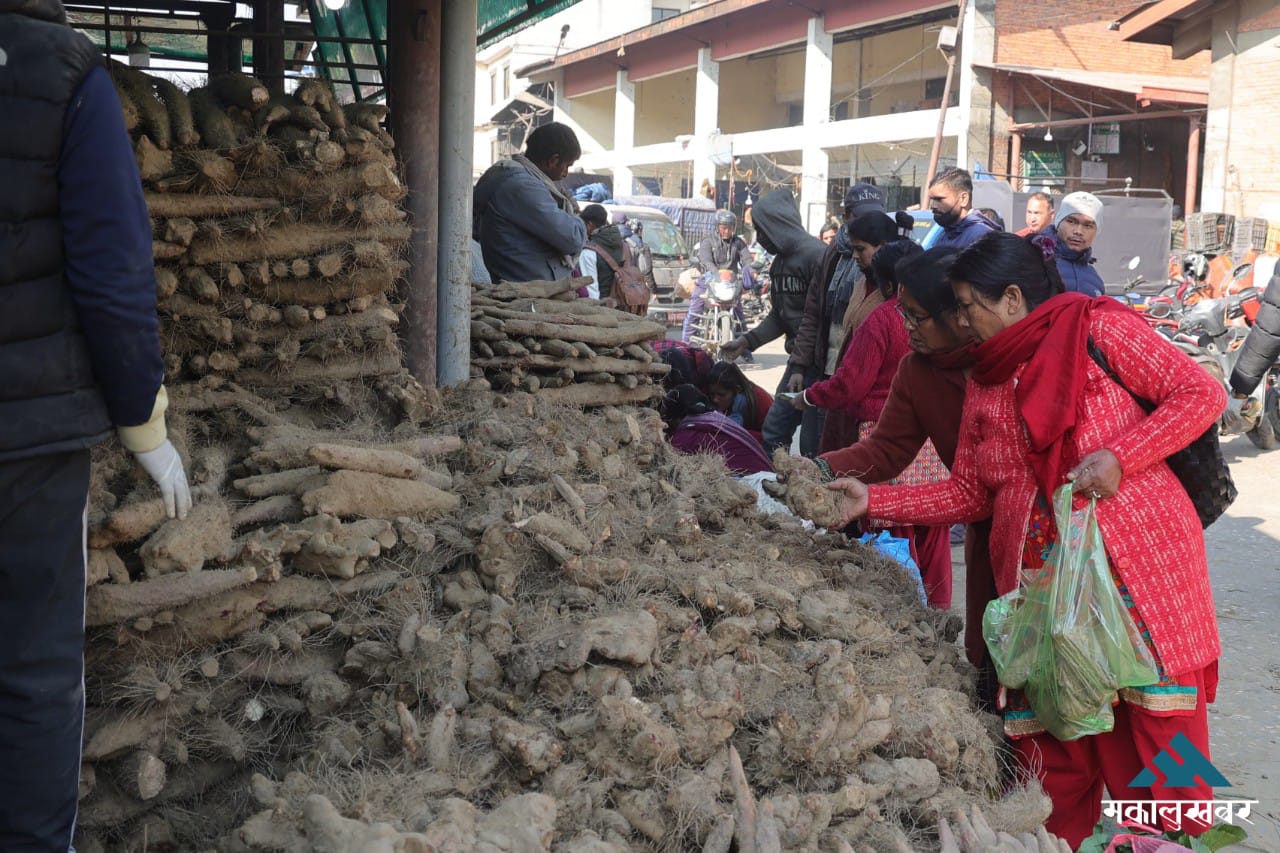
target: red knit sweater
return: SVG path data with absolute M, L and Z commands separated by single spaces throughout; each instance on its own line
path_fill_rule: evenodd
M 1209 579 L 1203 534 L 1188 496 L 1163 460 L 1198 437 L 1221 413 L 1227 400 L 1222 386 L 1154 331 L 1135 312 L 1095 314 L 1090 334 L 1128 389 L 1159 406 L 1150 416 L 1091 360 L 1086 366 L 1088 375 L 1082 399 L 1083 417 L 1072 439 L 1077 459 L 1101 447 L 1113 451 L 1124 471 L 1118 494 L 1098 502 L 1097 519 L 1115 569 L 1126 584 L 1170 676 L 1192 672 L 1217 659 L 1221 650 Z M 910 524 L 939 524 L 977 519 L 993 513 L 992 554 L 997 593 L 1003 594 L 1016 587 L 1030 513 L 1038 488 L 1030 465 L 1028 440 L 1014 400 L 1017 376 L 1002 385 L 987 386 L 969 381 L 952 477 L 939 483 L 912 487 L 870 486 L 869 514 L 875 518 Z
M 894 297 L 874 309 L 857 329 L 835 373 L 830 378 L 813 384 L 806 390 L 806 398 L 810 404 L 829 410 L 844 410 L 860 421 L 874 422 L 879 418 L 899 363 L 909 351 L 909 336 L 897 311 L 898 299 Z
M 869 483 L 883 482 L 897 476 L 909 466 L 928 439 L 932 439 L 939 457 L 950 469 L 954 463 L 965 391 L 965 376 L 961 369 L 946 370 L 937 367 L 926 357 L 911 351 L 900 362 L 872 434 L 863 441 L 822 455 L 837 475 L 855 477 Z

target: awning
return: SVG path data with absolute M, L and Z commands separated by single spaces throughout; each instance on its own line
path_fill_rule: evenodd
M 1132 95 L 1136 101 L 1156 102 L 1187 106 L 1205 106 L 1208 102 L 1208 78 L 1161 76 L 1114 72 L 1100 72 L 1075 69 L 1049 68 L 1003 64 L 973 63 L 977 67 L 1117 92 Z
M 479 0 L 478 13 L 478 45 L 483 48 L 511 34 L 526 28 L 539 21 L 576 4 L 580 0 Z
M 490 117 L 490 122 L 495 123 L 509 122 L 517 116 L 530 111 L 542 112 L 552 110 L 553 106 L 548 100 L 551 96 L 551 85 L 543 82 L 532 86 L 527 90 L 522 90 L 515 93 L 498 107 Z
M 1211 20 L 1214 4 L 1211 0 L 1160 0 L 1143 5 L 1117 20 L 1121 40 L 1171 46 L 1173 59 L 1184 59 L 1210 47 L 1212 33 Z

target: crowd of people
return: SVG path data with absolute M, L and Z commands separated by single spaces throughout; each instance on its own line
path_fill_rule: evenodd
M 1137 777 L 1178 734 L 1209 756 L 1207 703 L 1214 701 L 1221 652 L 1201 524 L 1185 489 L 1164 461 L 1214 424 L 1227 402 L 1223 387 L 1121 304 L 1104 298 L 1090 250 L 1102 222 L 1102 203 L 1089 193 L 1030 197 L 1024 232 L 1011 234 L 974 205 L 971 177 L 955 168 L 934 179 L 928 197 L 941 236 L 927 252 L 905 238 L 912 225 L 888 214 L 880 188 L 856 183 L 844 198 L 841 224 L 810 236 L 789 189 L 767 193 L 752 206 L 750 227 L 772 258 L 772 307 L 760 324 L 724 348 L 724 363 L 675 340 L 657 345 L 670 369 L 661 409 L 674 448 L 722 456 L 735 475 L 769 472 L 772 451 L 794 441 L 839 498 L 846 523 L 899 530 L 913 540 L 932 607 L 950 607 L 950 566 L 941 566 L 948 526 L 966 524 L 966 654 L 981 674 L 980 698 L 999 714 L 1021 768 L 1039 777 L 1054 803 L 1048 828 L 1076 848 L 1098 821 L 1104 787 L 1114 799 L 1193 802 L 1213 799 L 1203 778 L 1195 788 L 1136 787 Z M 168 437 L 149 217 L 121 107 L 97 48 L 71 27 L 58 0 L 1 2 L 10 69 L 1 98 L 24 132 L 0 135 L 0 172 L 10 179 L 0 205 L 0 249 L 10 310 L 0 325 L 0 370 L 7 379 L 0 433 L 0 630 L 6 652 L 0 663 L 0 850 L 70 850 L 77 808 L 84 707 L 85 531 L 91 448 L 114 432 L 159 489 L 168 518 L 185 518 L 193 503 L 182 460 Z M 1112 731 L 1063 742 L 1044 729 L 1025 695 L 1000 687 L 978 628 L 984 604 L 1015 589 L 1061 545 L 1048 500 L 1066 483 L 1095 506 L 1113 581 L 1159 673 L 1157 682 L 1120 691 Z M 560 184 L 582 151 L 571 128 L 554 122 L 534 129 L 523 152 L 495 163 L 475 186 L 473 232 L 477 279 L 523 281 L 588 276 L 585 296 L 616 300 L 617 268 L 631 262 L 636 237 L 595 203 L 582 210 Z M 775 398 L 732 365 L 732 356 L 784 337 L 789 358 Z M 751 260 L 730 213 L 704 248 L 703 267 L 741 272 Z M 1184 828 L 1205 829 L 1200 812 L 1180 814 Z M 1241 376 L 1236 391 L 1259 377 Z
M 790 195 L 770 194 L 755 205 L 756 224 L 788 283 L 767 320 L 726 348 L 729 357 L 785 335 L 788 360 L 775 403 L 761 405 L 763 393 L 729 363 L 698 365 L 697 354 L 666 346 L 675 386 L 662 406 L 676 446 L 684 451 L 721 453 L 734 472 L 769 470 L 745 427 L 758 422 L 764 451 L 790 446 L 798 426 L 800 452 L 840 495 L 846 524 L 860 531 L 886 528 L 910 540 L 931 607 L 951 607 L 949 527 L 963 524 L 966 595 L 964 649 L 976 672 L 979 701 L 1003 719 L 1005 735 L 1020 771 L 1037 776 L 1054 803 L 1048 829 L 1075 847 L 1091 834 L 1101 814 L 1102 799 L 1178 801 L 1183 805 L 1167 824 L 1196 833 L 1208 827 L 1194 803 L 1213 799 L 1211 787 L 1134 786 L 1135 778 L 1178 733 L 1209 756 L 1207 705 L 1216 696 L 1219 643 L 1202 528 L 1186 490 L 1164 460 L 1204 433 L 1227 403 L 1222 387 L 1122 303 L 1106 298 L 1090 250 L 1102 222 L 1102 201 L 1087 193 L 1031 196 L 1022 233 L 1007 233 L 991 215 L 972 208 L 972 179 L 962 170 L 949 170 L 930 187 L 931 208 L 941 233 L 927 252 L 906 237 L 909 227 L 888 214 L 879 188 L 857 184 L 846 195 L 842 222 L 816 238 L 803 233 Z M 1024 693 L 1001 686 L 982 632 L 984 609 L 1050 562 L 1060 542 L 1050 498 L 1068 483 L 1078 503 L 1094 502 L 1111 575 L 1140 641 L 1156 663 L 1157 682 L 1117 691 L 1112 731 L 1061 741 L 1042 724 Z

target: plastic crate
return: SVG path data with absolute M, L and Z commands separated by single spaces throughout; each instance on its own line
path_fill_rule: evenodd
M 1280 224 L 1273 223 L 1269 223 L 1267 231 L 1266 252 L 1271 254 L 1280 253 Z
M 1219 253 L 1226 251 L 1231 244 L 1234 217 L 1228 214 L 1214 213 L 1194 213 L 1186 217 L 1185 247 L 1188 251 Z
M 1231 242 L 1231 253 L 1245 253 L 1251 251 L 1265 251 L 1267 244 L 1268 223 L 1266 219 L 1254 217 L 1238 217 L 1233 224 Z

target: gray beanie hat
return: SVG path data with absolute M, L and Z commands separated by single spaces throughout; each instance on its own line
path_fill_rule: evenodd
M 1100 230 L 1102 225 L 1103 204 L 1099 198 L 1091 193 L 1081 191 L 1068 194 L 1062 200 L 1057 210 L 1054 222 L 1055 229 L 1067 217 L 1073 214 L 1078 214 L 1092 219 Z

